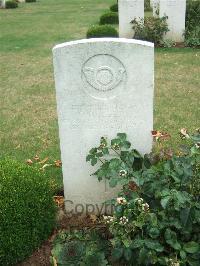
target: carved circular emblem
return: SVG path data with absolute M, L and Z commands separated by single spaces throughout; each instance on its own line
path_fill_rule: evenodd
M 94 97 L 103 99 L 115 97 L 124 87 L 126 79 L 126 72 L 125 68 L 120 60 L 110 55 L 104 54 L 100 54 L 90 58 L 83 64 L 82 71 L 82 79 L 84 83 L 84 88 L 87 93 Z

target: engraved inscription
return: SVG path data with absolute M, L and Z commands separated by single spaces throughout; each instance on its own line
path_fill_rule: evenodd
M 96 96 L 102 98 L 109 96 L 109 92 L 115 89 L 120 89 L 120 87 L 123 87 L 123 83 L 125 82 L 126 76 L 126 72 L 125 68 L 119 59 L 118 59 L 113 56 L 105 54 L 100 54 L 94 56 L 90 58 L 83 64 L 82 71 L 82 79 L 83 81 L 85 86 L 84 86 L 88 93 L 92 96 Z M 108 94 L 105 93 L 108 92 Z
M 167 5 L 170 6 L 175 6 L 177 1 L 178 0 L 168 0 Z

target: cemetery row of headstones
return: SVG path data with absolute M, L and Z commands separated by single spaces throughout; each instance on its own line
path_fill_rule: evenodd
M 153 10 L 153 15 L 161 17 L 166 16 L 168 17 L 167 22 L 169 30 L 164 38 L 177 42 L 184 42 L 185 21 L 186 5 L 186 0 L 152 0 L 151 3 Z M 134 18 L 137 19 L 144 19 L 144 0 L 119 0 L 118 2 L 119 8 L 118 6 L 119 14 L 119 37 L 129 38 L 133 38 L 134 34 L 132 27 L 131 22 Z

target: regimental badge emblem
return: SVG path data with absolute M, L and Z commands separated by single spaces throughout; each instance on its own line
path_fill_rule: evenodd
M 84 64 L 82 68 L 82 78 L 84 82 L 84 87 L 88 93 L 92 96 L 100 98 L 106 98 L 115 97 L 118 91 L 124 86 L 126 79 L 126 71 L 124 66 L 120 60 L 115 57 L 105 54 L 99 54 L 101 55 L 96 55 L 88 59 Z

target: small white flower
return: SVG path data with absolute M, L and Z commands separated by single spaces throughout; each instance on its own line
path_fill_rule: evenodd
M 119 148 L 120 148 L 118 144 L 114 143 L 112 146 L 113 149 L 115 150 L 119 150 Z
M 119 224 L 124 225 L 128 223 L 128 218 L 125 216 L 124 216 L 120 218 L 120 220 Z
M 135 201 L 136 202 L 140 205 L 143 203 L 143 198 L 136 198 Z
M 121 170 L 120 169 L 119 174 L 121 177 L 125 177 L 127 175 L 127 171 L 125 170 Z
M 142 204 L 142 210 L 144 211 L 148 211 L 149 209 L 149 205 L 147 203 L 143 203 L 145 204 Z
M 118 197 L 117 199 L 117 203 L 121 205 L 126 205 L 127 204 L 127 200 L 123 197 Z
M 174 261 L 171 259 L 169 259 L 170 265 L 171 266 L 180 266 L 180 263 L 176 261 Z
M 103 216 L 103 217 L 105 221 L 105 223 L 107 223 L 108 224 L 113 222 L 114 221 L 114 217 L 110 216 Z
M 200 149 L 200 142 L 199 142 L 195 144 L 195 147 L 198 149 Z

